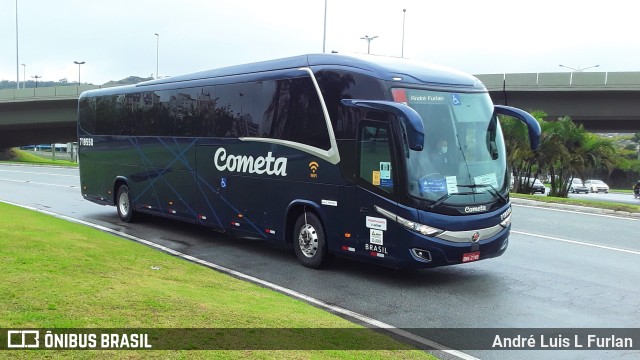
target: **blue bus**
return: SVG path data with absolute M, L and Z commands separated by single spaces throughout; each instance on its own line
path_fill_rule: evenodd
M 203 225 L 235 236 L 257 238 L 290 245 L 301 263 L 310 268 L 321 268 L 330 254 L 397 268 L 425 268 L 470 262 L 500 256 L 507 249 L 510 224 L 509 178 L 504 141 L 497 115 L 507 115 L 520 119 L 527 125 L 532 149 L 539 147 L 540 126 L 530 114 L 515 108 L 493 105 L 485 86 L 475 77 L 450 69 L 405 59 L 370 56 L 347 56 L 339 54 L 313 54 L 217 69 L 140 83 L 135 85 L 85 91 L 79 98 L 78 126 L 81 191 L 85 199 L 99 204 L 115 206 L 122 221 L 130 222 L 141 212 Z

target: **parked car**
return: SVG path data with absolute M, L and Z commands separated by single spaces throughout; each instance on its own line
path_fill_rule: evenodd
M 573 193 L 580 193 L 582 192 L 587 193 L 589 192 L 589 188 L 583 183 L 582 179 L 577 178 L 573 178 L 570 186 L 569 191 Z
M 531 191 L 532 194 L 539 193 L 546 194 L 546 188 L 543 184 L 539 179 L 535 179 L 532 186 Z
M 533 183 L 531 190 L 530 190 L 532 194 L 539 193 L 546 194 L 546 188 L 543 184 L 539 179 L 529 178 L 523 177 L 525 178 L 521 178 L 521 188 L 526 185 L 525 184 L 525 183 L 529 184 Z M 512 177 L 511 182 L 511 188 L 512 190 L 514 186 L 514 182 Z
M 592 180 L 587 180 L 583 183 L 588 189 L 591 192 L 601 192 L 608 193 L 609 191 L 609 186 L 601 180 L 597 180 L 591 179 Z

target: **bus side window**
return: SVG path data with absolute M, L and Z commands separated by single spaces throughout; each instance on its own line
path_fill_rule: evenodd
M 95 134 L 113 135 L 117 135 L 116 126 L 116 110 L 116 102 L 117 96 L 113 95 L 108 95 L 104 96 L 101 96 L 96 99 L 95 112 Z
M 93 97 L 85 97 L 80 99 L 79 104 L 79 111 L 80 127 L 89 134 L 96 134 L 96 99 Z
M 372 122 L 361 126 L 359 130 L 358 142 L 359 174 L 360 178 L 366 182 L 390 194 L 394 193 L 392 154 L 391 152 L 390 133 L 388 125 L 380 123 L 377 124 Z

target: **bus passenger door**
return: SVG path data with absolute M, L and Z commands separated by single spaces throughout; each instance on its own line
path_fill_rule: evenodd
M 357 181 L 358 185 L 357 194 L 357 212 L 358 246 L 357 253 L 379 258 L 391 256 L 396 248 L 393 237 L 397 226 L 377 211 L 376 207 L 396 213 L 397 203 L 394 199 L 397 192 L 397 169 L 392 146 L 391 128 L 389 122 L 363 120 L 359 122 L 357 148 Z

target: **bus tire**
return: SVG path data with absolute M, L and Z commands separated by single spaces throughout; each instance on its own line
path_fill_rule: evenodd
M 324 230 L 321 222 L 315 214 L 308 212 L 300 215 L 295 223 L 293 233 L 293 239 L 294 251 L 299 261 L 306 267 L 314 269 L 320 268 L 325 264 L 327 256 L 326 238 Z
M 118 214 L 121 220 L 128 223 L 133 221 L 134 214 L 132 201 L 130 191 L 127 185 L 121 185 L 118 189 L 116 200 L 116 206 Z

